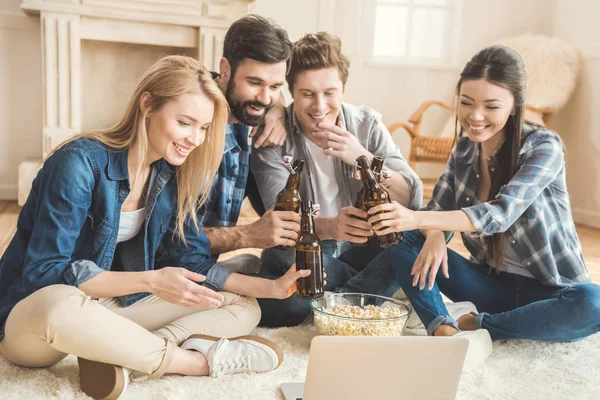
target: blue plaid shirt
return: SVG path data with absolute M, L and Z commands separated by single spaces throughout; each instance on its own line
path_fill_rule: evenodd
M 518 170 L 509 183 L 504 186 L 493 200 L 474 205 L 473 200 L 480 182 L 479 159 L 479 146 L 465 137 L 460 138 L 451 155 L 445 171 L 434 188 L 433 198 L 425 209 L 432 210 L 464 210 L 475 227 L 477 233 L 462 233 L 463 242 L 475 261 L 485 265 L 486 253 L 482 238 L 497 233 L 508 231 L 510 242 L 523 264 L 537 280 L 548 286 L 567 286 L 590 281 L 572 216 L 566 184 L 564 155 L 562 142 L 556 134 L 543 128 L 525 125 L 521 150 L 518 159 Z M 503 167 L 500 160 L 494 155 L 488 159 L 489 172 L 492 177 L 496 170 Z
M 199 212 L 199 221 L 205 227 L 227 227 L 236 225 L 244 197 L 249 170 L 249 163 L 250 147 L 248 143 L 248 126 L 241 123 L 228 124 L 227 129 L 223 159 L 211 187 L 211 191 L 207 201 Z

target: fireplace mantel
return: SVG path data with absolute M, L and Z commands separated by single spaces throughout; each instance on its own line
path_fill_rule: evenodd
M 81 130 L 82 103 L 81 98 L 81 40 L 91 40 L 193 49 L 205 66 L 212 70 L 216 70 L 222 54 L 223 40 L 227 29 L 232 22 L 251 11 L 253 7 L 252 0 L 21 0 L 21 7 L 28 15 L 40 16 L 43 84 L 42 89 L 43 114 L 42 145 L 43 153 L 39 156 L 44 157 L 61 142 Z M 19 175 L 19 202 L 23 203 L 31 185 L 32 177 L 24 177 Z

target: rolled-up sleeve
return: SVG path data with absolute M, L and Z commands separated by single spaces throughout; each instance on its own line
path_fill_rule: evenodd
M 73 286 L 78 286 L 93 278 L 99 274 L 106 271 L 96 265 L 93 261 L 87 260 L 79 260 L 74 262 L 73 262 L 64 270 L 63 277 L 66 283 Z
M 463 208 L 462 209 L 468 216 L 480 236 L 487 236 L 506 231 L 529 207 L 548 186 L 553 182 L 564 167 L 564 155 L 562 143 L 556 135 L 546 131 L 532 134 L 524 144 L 520 153 L 520 165 L 515 175 L 506 185 L 502 186 L 497 196 L 491 201 Z
M 222 290 L 226 282 L 233 272 L 226 266 L 221 263 L 217 262 L 210 268 L 206 274 L 206 279 L 204 284 L 214 290 L 218 291 Z

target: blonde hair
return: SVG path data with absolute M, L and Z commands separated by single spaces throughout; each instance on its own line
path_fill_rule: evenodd
M 146 128 L 146 118 L 149 113 L 159 110 L 168 102 L 180 95 L 188 93 L 201 92 L 214 102 L 214 112 L 210 129 L 205 142 L 190 153 L 184 163 L 176 168 L 177 189 L 178 193 L 176 231 L 185 244 L 184 227 L 186 219 L 190 218 L 197 229 L 197 212 L 207 199 L 213 179 L 221 162 L 229 113 L 228 104 L 222 92 L 207 69 L 197 60 L 190 57 L 173 55 L 164 57 L 148 68 L 130 100 L 123 116 L 115 125 L 107 129 L 81 133 L 60 144 L 57 149 L 74 140 L 81 138 L 89 138 L 97 140 L 114 149 L 122 149 L 129 148 L 139 141 L 139 150 L 138 159 L 143 161 L 140 167 L 145 164 L 148 147 L 148 140 Z M 144 111 L 141 106 L 141 99 L 144 92 L 149 92 L 150 96 L 145 104 L 149 107 Z M 134 175 L 138 177 L 140 169 Z

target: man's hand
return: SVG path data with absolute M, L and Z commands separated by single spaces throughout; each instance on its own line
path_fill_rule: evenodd
M 152 271 L 152 276 L 150 280 L 150 292 L 164 300 L 171 303 L 184 306 L 213 308 L 220 307 L 223 301 L 224 297 L 220 294 L 208 288 L 197 284 L 205 280 L 205 276 L 188 270 L 183 268 L 165 267 L 158 270 Z
M 349 206 L 341 209 L 338 215 L 333 222 L 335 224 L 332 228 L 331 236 L 338 241 L 346 241 L 354 243 L 366 243 L 369 237 L 373 235 L 373 231 L 370 223 L 365 221 L 368 216 L 366 212 L 351 206 Z
M 313 132 L 313 136 L 323 149 L 325 154 L 337 157 L 349 165 L 354 166 L 358 157 L 362 155 L 372 158 L 371 153 L 366 150 L 360 143 L 357 137 L 353 135 L 342 127 L 341 121 L 338 121 L 337 125 L 329 124 L 324 122 L 318 123 L 319 131 Z
M 250 134 L 250 137 L 254 137 L 263 127 L 262 132 L 256 140 L 254 144 L 254 148 L 274 146 L 282 146 L 287 136 L 287 132 L 285 128 L 285 107 L 277 101 L 267 113 L 262 124 L 253 128 Z
M 300 230 L 300 217 L 297 213 L 289 211 L 277 211 L 269 210 L 257 221 L 247 226 L 246 239 L 249 243 L 248 247 L 263 248 L 268 248 L 278 246 L 294 246 L 298 238 L 298 234 Z

